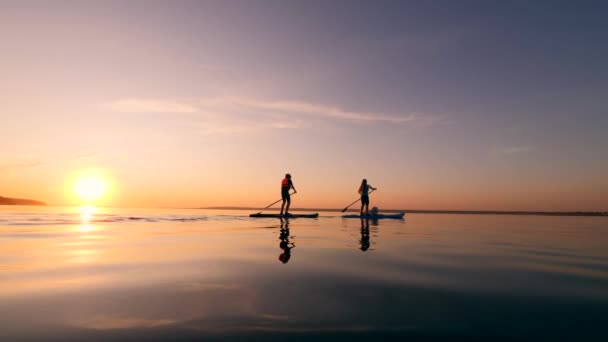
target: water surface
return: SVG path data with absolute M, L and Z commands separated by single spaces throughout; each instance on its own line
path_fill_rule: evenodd
M 340 218 L 338 213 L 322 213 L 320 219 L 250 219 L 246 211 L 182 210 L 89 209 L 46 207 L 0 207 L 0 339 L 209 339 L 228 340 L 367 339 L 394 338 L 435 339 L 461 337 L 485 339 L 606 340 L 608 317 L 608 218 L 598 217 L 408 214 L 405 220 L 366 221 Z

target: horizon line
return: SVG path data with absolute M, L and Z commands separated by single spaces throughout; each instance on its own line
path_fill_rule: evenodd
M 466 214 L 509 215 L 532 215 L 555 216 L 608 216 L 608 210 L 600 211 L 562 210 L 558 211 L 534 210 L 486 210 L 468 209 L 464 210 L 454 209 L 382 209 L 383 212 L 399 212 L 429 214 Z M 139 206 L 127 207 L 123 206 L 101 205 L 88 204 L 72 205 L 46 204 L 24 204 L 20 205 L 6 204 L 0 205 L 8 207 L 22 206 L 65 207 L 79 207 L 89 205 L 99 208 L 121 208 L 125 209 L 129 208 L 136 209 L 178 209 L 195 210 L 199 209 L 216 210 L 256 210 L 267 211 L 278 210 L 278 208 L 263 208 L 251 206 L 217 206 L 195 207 L 179 207 L 169 206 L 165 207 L 145 206 Z M 332 212 L 342 212 L 342 209 L 337 208 L 292 207 L 291 210 L 311 211 Z M 347 212 L 355 212 L 360 211 L 357 209 L 348 209 Z
M 608 211 L 534 211 L 512 210 L 455 210 L 433 209 L 382 209 L 382 212 L 401 212 L 427 214 L 466 214 L 511 215 L 533 215 L 556 216 L 608 216 Z M 210 207 L 181 208 L 184 209 L 197 209 L 220 210 L 260 210 L 267 211 L 262 208 L 252 207 L 226 206 L 214 206 Z M 289 210 L 313 211 L 330 212 L 342 212 L 342 209 L 332 208 L 296 208 L 294 207 Z M 349 209 L 343 212 L 355 212 L 360 211 L 357 209 Z

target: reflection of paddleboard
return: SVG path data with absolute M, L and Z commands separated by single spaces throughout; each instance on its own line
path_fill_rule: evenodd
M 402 213 L 386 214 L 371 214 L 371 213 L 367 215 L 354 215 L 356 214 L 348 215 L 344 215 L 341 217 L 346 218 L 356 218 L 377 219 L 403 219 L 405 214 L 405 212 L 400 212 Z
M 275 214 L 267 214 L 257 213 L 255 214 L 250 214 L 250 217 L 257 218 L 316 218 L 320 215 L 318 213 L 308 214 L 290 214 L 286 216 L 285 215 Z

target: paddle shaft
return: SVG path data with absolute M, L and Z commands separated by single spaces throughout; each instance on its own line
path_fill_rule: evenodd
M 358 199 L 343 209 L 342 212 L 345 212 L 348 208 L 361 200 L 361 198 Z M 373 190 L 368 193 L 369 194 L 370 194 L 376 190 Z
M 283 200 L 281 199 L 280 199 L 276 201 L 264 208 L 259 212 L 257 213 L 260 214 L 261 214 L 261 212 L 277 203 Z M 293 192 L 295 193 L 290 194 L 290 196 L 294 195 L 298 192 Z

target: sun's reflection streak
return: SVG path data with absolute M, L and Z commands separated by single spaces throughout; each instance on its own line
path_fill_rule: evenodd
M 82 232 L 89 232 L 95 230 L 94 226 L 90 224 L 91 220 L 93 219 L 93 215 L 96 211 L 96 208 L 90 205 L 85 205 L 80 207 L 81 223 L 79 226 L 79 231 Z
M 84 205 L 80 207 L 81 219 L 82 223 L 89 223 L 92 218 L 94 213 L 96 212 L 96 208 L 91 205 Z
M 87 223 L 85 224 L 83 224 L 79 225 L 79 231 L 85 233 L 91 232 L 91 231 L 95 230 L 95 227 Z
M 91 263 L 95 261 L 97 257 L 98 251 L 91 243 L 85 243 L 80 248 L 70 249 L 67 253 L 69 256 L 69 262 L 74 263 Z M 91 224 L 93 217 L 97 210 L 94 206 L 86 204 L 79 208 L 80 216 L 80 223 L 78 226 L 78 232 L 85 233 L 79 237 L 80 239 L 84 238 L 88 240 L 93 235 L 87 234 L 97 229 Z

